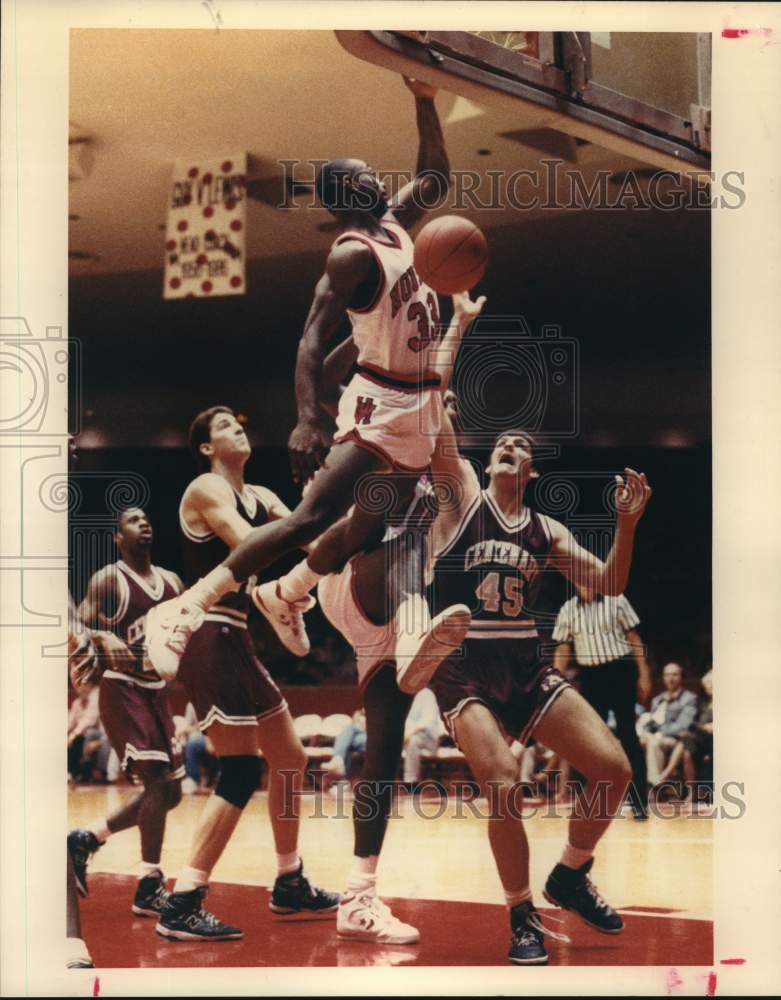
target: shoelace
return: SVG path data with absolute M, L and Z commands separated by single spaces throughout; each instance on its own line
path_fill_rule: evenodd
M 600 895 L 595 884 L 587 877 L 584 880 L 584 887 L 586 892 L 591 898 L 598 909 L 603 909 L 607 910 L 609 906 L 607 902 Z
M 571 941 L 568 935 L 557 932 L 542 924 L 540 915 L 536 910 L 527 916 L 526 921 L 527 925 L 531 927 L 542 935 L 548 936 L 555 940 L 570 943 Z M 521 942 L 524 943 L 529 940 L 530 932 L 526 930 L 521 933 L 520 938 Z M 564 921 L 547 914 L 546 919 L 560 924 Z

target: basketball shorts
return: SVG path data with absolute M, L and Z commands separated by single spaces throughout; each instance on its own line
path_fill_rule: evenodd
M 246 625 L 242 622 L 230 622 L 216 614 L 214 618 L 208 617 L 200 629 L 192 635 L 182 658 L 178 675 L 195 710 L 201 732 L 205 731 L 215 722 L 233 726 L 250 726 L 287 710 L 287 704 L 279 689 L 254 652 Z
M 102 723 L 109 741 L 118 756 L 123 770 L 130 773 L 136 761 L 159 761 L 169 765 L 172 778 L 184 777 L 183 759 L 180 746 L 175 734 L 175 728 L 165 686 L 155 687 L 142 686 L 132 680 L 104 674 L 99 687 L 99 710 Z
M 334 441 L 352 440 L 374 453 L 384 461 L 387 470 L 416 471 L 425 469 L 429 464 L 441 426 L 442 412 L 441 394 L 437 388 L 411 389 L 398 389 L 373 381 L 364 374 L 356 374 L 341 396 Z
M 538 656 L 538 640 L 473 640 L 467 639 L 459 650 L 442 663 L 429 685 L 435 694 L 444 721 L 452 738 L 456 741 L 455 720 L 469 702 L 478 702 L 486 706 L 508 735 L 526 745 L 533 737 L 535 728 L 557 697 L 570 685 L 548 661 Z
M 391 624 L 377 625 L 371 622 L 363 612 L 355 592 L 354 563 L 361 558 L 360 554 L 348 562 L 340 573 L 329 574 L 318 582 L 318 601 L 323 612 L 333 626 L 345 637 L 355 651 L 359 683 L 359 689 L 363 689 L 370 678 L 382 664 L 394 659 L 396 640 Z

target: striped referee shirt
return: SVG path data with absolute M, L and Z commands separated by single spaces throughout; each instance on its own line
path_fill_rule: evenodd
M 560 609 L 552 635 L 553 642 L 573 642 L 576 660 L 580 665 L 591 666 L 609 662 L 632 654 L 632 648 L 626 638 L 626 633 L 639 624 L 639 618 L 623 594 L 618 596 L 598 596 L 588 603 L 582 602 L 578 596 L 571 598 Z

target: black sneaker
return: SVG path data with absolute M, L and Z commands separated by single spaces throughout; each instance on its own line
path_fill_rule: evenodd
M 139 916 L 159 916 L 169 898 L 169 894 L 165 888 L 165 882 L 161 871 L 157 873 L 144 877 L 139 880 L 132 906 L 132 912 Z
M 94 969 L 95 967 L 93 963 L 84 959 L 77 959 L 67 964 L 66 968 L 71 969 Z
M 87 867 L 90 857 L 100 848 L 101 844 L 93 832 L 85 829 L 75 829 L 68 834 L 67 841 L 67 847 L 72 863 L 78 893 L 83 897 L 88 896 L 87 874 Z
M 312 887 L 303 873 L 303 862 L 296 871 L 277 876 L 269 903 L 270 910 L 277 915 L 310 914 L 320 914 L 336 913 L 340 899 L 339 894 Z
M 212 914 L 204 910 L 201 905 L 208 891 L 207 887 L 203 886 L 187 892 L 173 892 L 169 894 L 161 912 L 155 929 L 158 934 L 169 939 L 191 941 L 195 940 L 210 941 L 232 940 L 244 938 L 243 931 L 236 927 L 223 923 Z
M 578 869 L 572 869 L 560 863 L 556 864 L 547 881 L 543 893 L 547 901 L 555 905 L 575 912 L 585 923 L 603 933 L 618 933 L 624 929 L 623 921 L 619 915 L 600 895 L 588 875 L 595 859 L 591 858 Z
M 539 965 L 548 963 L 548 955 L 544 945 L 543 938 L 545 931 L 539 921 L 539 914 L 532 902 L 528 901 L 513 907 L 510 913 L 510 918 L 513 935 L 508 954 L 509 961 L 520 965 Z

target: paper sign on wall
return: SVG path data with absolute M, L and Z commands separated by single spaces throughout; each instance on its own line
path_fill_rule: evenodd
M 165 270 L 163 294 L 165 299 L 242 294 L 245 290 L 246 153 L 205 161 L 177 161 L 174 166 L 168 201 L 168 215 L 165 240 Z

